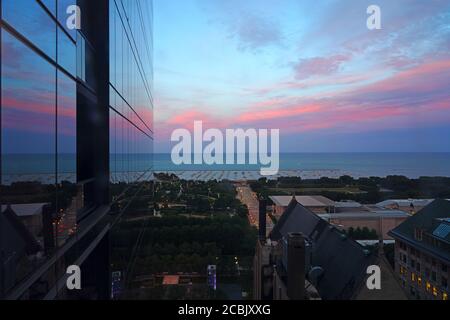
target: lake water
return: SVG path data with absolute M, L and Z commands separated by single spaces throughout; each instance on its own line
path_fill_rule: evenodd
M 301 153 L 291 154 L 285 153 L 280 155 L 280 170 L 285 171 L 340 171 L 348 173 L 355 176 L 373 176 L 404 175 L 411 178 L 416 178 L 422 176 L 450 176 L 450 153 Z M 154 165 L 155 171 L 181 171 L 185 170 L 214 171 L 259 171 L 259 166 L 241 165 L 236 165 L 232 166 L 222 165 L 207 166 L 203 165 L 198 166 L 192 165 L 175 166 L 172 162 L 169 154 L 154 154 Z
M 369 176 L 403 175 L 412 178 L 423 176 L 443 176 L 450 177 L 450 153 L 294 153 L 282 153 L 280 157 L 280 171 L 293 172 L 328 173 L 335 175 L 348 174 L 356 177 Z M 260 170 L 260 165 L 187 165 L 177 166 L 172 163 L 170 154 L 159 154 L 149 155 L 141 154 L 137 155 L 115 155 L 111 160 L 111 171 L 116 173 L 129 172 L 144 172 L 153 167 L 155 172 L 210 172 L 214 171 L 225 172 L 240 172 L 244 171 L 251 172 Z M 2 159 L 2 176 L 38 175 L 53 174 L 55 170 L 55 157 L 50 155 L 4 155 Z M 76 167 L 74 155 L 59 155 L 58 166 L 58 171 L 62 174 L 68 175 L 73 174 Z

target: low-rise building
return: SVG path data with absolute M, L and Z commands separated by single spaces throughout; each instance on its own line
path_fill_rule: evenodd
M 435 200 L 433 199 L 391 199 L 378 203 L 377 206 L 383 208 L 387 209 L 400 210 L 412 214 L 414 214 L 430 204 Z
M 378 236 L 384 240 L 390 240 L 394 239 L 389 235 L 390 231 L 398 226 L 419 210 L 431 203 L 434 200 L 428 199 L 400 199 L 388 200 L 375 204 L 362 204 L 358 202 L 349 200 L 345 201 L 335 202 L 323 196 L 295 196 L 297 202 L 306 208 L 318 215 L 323 219 L 342 230 L 346 231 L 366 228 L 377 233 Z M 274 204 L 273 209 L 274 216 L 278 218 L 284 213 L 293 197 L 291 196 L 271 196 L 270 198 Z
M 297 202 L 306 208 L 315 213 L 323 213 L 334 212 L 335 208 L 335 202 L 323 196 L 312 195 L 314 196 L 296 196 Z M 274 210 L 273 208 L 274 215 L 280 217 L 285 211 L 289 205 L 292 199 L 292 196 L 271 196 L 269 197 L 274 204 Z
M 347 212 L 357 212 L 366 210 L 363 204 L 360 203 L 355 201 L 341 201 L 339 202 L 335 202 L 335 210 L 332 212 L 334 213 Z
M 45 203 L 36 203 L 34 204 L 22 204 L 6 205 L 2 205 L 0 212 L 2 213 L 7 210 L 11 210 L 20 220 L 30 233 L 37 238 L 42 233 L 43 225 L 43 215 L 44 208 L 49 204 Z
M 366 228 L 370 230 L 375 230 L 378 236 L 384 240 L 389 240 L 393 239 L 389 236 L 389 232 L 410 217 L 408 213 L 398 210 L 383 210 L 354 211 L 328 214 L 318 214 L 322 219 L 326 220 L 340 229 L 347 231 L 351 228 L 355 229 L 359 228 L 361 229 Z

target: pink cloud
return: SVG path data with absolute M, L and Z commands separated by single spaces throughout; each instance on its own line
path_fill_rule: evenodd
M 35 92 L 34 90 L 20 90 L 18 91 L 10 92 L 2 98 L 2 103 L 6 109 L 12 109 L 36 113 L 54 115 L 56 112 L 55 99 L 56 97 L 54 93 Z M 58 101 L 58 116 L 74 118 L 76 117 L 76 101 L 71 97 L 59 96 Z
M 286 90 L 290 91 L 312 89 L 330 86 L 350 87 L 350 85 L 356 85 L 373 80 L 386 74 L 386 70 L 375 70 L 371 72 L 356 74 L 331 74 L 325 77 L 317 77 L 305 79 L 298 81 L 288 81 L 277 83 L 273 85 L 253 90 L 248 90 L 250 94 L 257 95 L 266 95 Z M 277 102 L 280 102 L 280 99 L 273 99 Z M 265 106 L 262 103 L 261 106 Z
M 45 100 L 40 102 L 32 101 L 21 100 L 20 98 L 6 96 L 2 100 L 2 104 L 5 109 L 13 109 L 23 111 L 33 112 L 34 113 L 55 114 L 56 110 L 54 103 L 55 102 L 46 104 Z
M 205 122 L 216 122 L 214 121 L 212 116 L 204 112 L 199 111 L 195 108 L 193 108 L 184 111 L 175 115 L 167 121 L 167 124 L 174 126 L 178 126 L 186 128 L 192 128 L 194 121 L 201 120 Z
M 428 62 L 397 73 L 388 78 L 376 82 L 349 88 L 343 92 L 336 91 L 335 95 L 324 98 L 303 98 L 299 96 L 289 96 L 285 95 L 256 101 L 238 113 L 227 116 L 221 116 L 205 110 L 198 107 L 185 109 L 183 112 L 175 114 L 163 123 L 158 123 L 155 131 L 163 131 L 163 136 L 168 136 L 174 127 L 192 128 L 194 120 L 203 120 L 208 126 L 216 128 L 250 127 L 261 128 L 280 128 L 282 134 L 292 134 L 304 132 L 328 130 L 343 131 L 353 130 L 360 131 L 365 131 L 426 125 L 450 121 L 450 93 L 448 89 L 450 85 L 450 60 Z M 345 81 L 355 81 L 370 79 L 370 75 L 356 75 L 347 77 Z M 319 82 L 328 81 L 317 78 Z
M 370 91 L 370 90 L 383 92 L 390 91 L 395 91 L 413 89 L 415 93 L 420 92 L 426 92 L 440 88 L 444 85 L 450 84 L 450 60 L 443 60 L 441 61 L 435 61 L 422 64 L 418 66 L 399 73 L 390 78 L 368 87 L 365 91 Z
M 299 80 L 305 79 L 316 76 L 321 76 L 325 75 L 328 76 L 338 71 L 343 63 L 350 60 L 350 56 L 340 54 L 329 57 L 317 57 L 305 59 L 302 59 L 294 65 L 295 78 Z
M 51 117 L 47 114 L 41 114 L 37 113 L 32 116 L 34 117 L 27 116 L 23 114 L 19 111 L 10 110 L 8 111 L 3 111 L 2 126 L 5 128 L 24 132 L 33 133 L 54 133 L 55 129 L 55 118 Z
M 261 120 L 267 120 L 279 118 L 284 118 L 317 112 L 321 110 L 321 106 L 317 105 L 306 105 L 304 106 L 298 106 L 292 107 L 280 108 L 269 110 L 256 110 L 239 115 L 235 120 L 239 123 L 244 123 L 253 122 Z

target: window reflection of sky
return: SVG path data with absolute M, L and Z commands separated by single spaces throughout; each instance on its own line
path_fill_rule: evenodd
M 22 0 L 5 0 L 1 3 L 3 7 L 2 11 L 3 19 L 11 25 L 18 31 L 52 59 L 56 59 L 56 41 L 55 43 L 56 31 L 55 24 L 44 10 L 40 6 L 36 1 Z
M 51 0 L 40 1 L 56 17 L 62 26 L 57 26 L 50 16 L 37 1 L 19 0 L 3 0 L 2 16 L 13 28 L 62 68 L 58 73 L 55 67 L 3 29 L 2 68 L 3 87 L 2 92 L 2 131 L 3 174 L 25 171 L 32 171 L 42 173 L 52 172 L 58 159 L 58 172 L 76 172 L 75 154 L 76 150 L 76 84 L 62 70 L 75 76 L 77 66 L 76 55 L 75 32 L 66 29 L 67 7 L 73 4 L 73 0 L 60 0 L 56 8 L 56 2 Z M 147 43 L 140 24 L 131 25 L 133 36 L 127 26 L 128 37 L 124 30 L 120 17 L 138 18 L 134 2 L 118 7 L 111 0 L 111 42 L 111 85 L 111 105 L 119 114 L 111 112 L 111 146 L 116 154 L 111 156 L 122 163 L 113 166 L 126 170 L 147 170 L 150 166 L 150 157 L 124 156 L 125 154 L 146 155 L 152 153 L 152 127 L 153 121 L 152 98 L 148 91 L 151 87 L 151 64 L 148 60 Z M 13 161 L 5 160 L 13 154 L 29 155 L 18 165 L 17 158 Z M 30 156 L 47 155 L 48 161 L 39 160 Z M 140 51 L 140 58 L 134 55 Z M 144 20 L 144 28 L 149 23 Z
M 6 32 L 2 30 L 2 68 L 3 72 L 2 79 L 2 148 L 3 153 L 54 153 L 55 149 L 55 114 L 56 110 L 55 101 L 55 68 L 34 53 Z

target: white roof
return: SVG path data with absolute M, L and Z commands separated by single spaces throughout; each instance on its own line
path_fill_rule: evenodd
M 405 207 L 413 205 L 414 206 L 420 207 L 424 207 L 430 204 L 435 200 L 433 199 L 391 199 L 393 200 L 388 200 L 378 203 L 377 206 L 385 207 L 388 206 L 397 205 L 401 207 Z
M 295 196 L 298 203 L 305 207 L 325 207 L 334 206 L 335 202 L 325 197 L 321 196 Z M 293 196 L 270 196 L 269 198 L 278 206 L 287 207 L 293 199 Z
M 42 213 L 43 207 L 47 205 L 49 203 L 37 203 L 33 204 L 19 204 L 11 205 L 11 208 L 17 216 L 22 217 L 32 216 L 37 215 Z M 1 207 L 1 211 L 2 213 L 6 210 L 8 206 L 6 205 L 2 205 Z
M 379 243 L 379 240 L 357 240 L 358 243 L 364 246 L 371 245 L 375 245 Z M 386 244 L 395 244 L 395 240 L 383 240 L 383 243 Z
M 341 213 L 323 214 L 319 214 L 320 217 L 324 219 L 349 219 L 366 218 L 370 219 L 387 218 L 407 218 L 411 216 L 407 213 L 400 210 L 378 210 L 380 211 L 360 212 L 347 212 Z
M 336 202 L 335 205 L 338 208 L 361 208 L 362 206 L 363 205 L 359 203 L 354 201 L 342 201 L 340 202 Z

